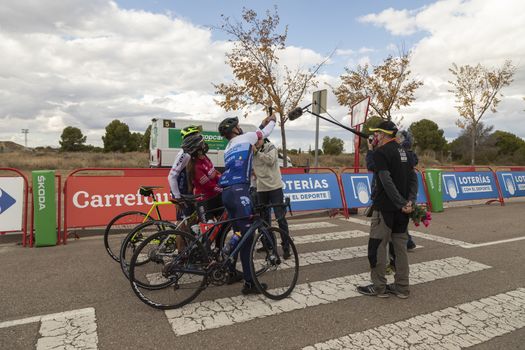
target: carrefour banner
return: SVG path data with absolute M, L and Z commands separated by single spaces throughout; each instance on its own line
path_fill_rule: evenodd
M 512 172 L 497 172 L 497 174 L 501 190 L 502 190 L 503 197 L 508 198 L 525 196 L 525 171 L 519 172 Z
M 371 190 L 373 178 L 373 173 L 343 173 L 341 177 L 343 185 L 345 198 L 349 208 L 354 208 L 370 206 L 372 204 L 371 199 Z M 417 172 L 418 184 L 418 188 L 417 203 L 426 203 L 427 201 L 421 174 Z
M 495 177 L 492 172 L 442 172 L 443 188 L 443 201 L 451 201 L 468 200 L 496 198 L 498 197 L 498 190 L 496 184 Z
M 343 205 L 336 175 L 332 173 L 324 174 L 286 174 L 282 175 L 284 195 L 290 198 L 292 210 L 300 211 L 305 210 L 331 209 L 344 207 Z

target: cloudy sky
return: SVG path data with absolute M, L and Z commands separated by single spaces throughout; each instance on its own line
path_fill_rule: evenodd
M 77 126 L 87 137 L 87 143 L 100 146 L 105 127 L 113 118 L 126 122 L 133 131 L 144 132 L 152 117 L 220 120 L 236 113 L 222 111 L 215 103 L 212 84 L 231 81 L 231 71 L 225 63 L 225 54 L 231 47 L 227 36 L 218 29 L 222 14 L 239 20 L 243 6 L 260 12 L 277 5 L 282 25 L 289 24 L 288 46 L 280 61 L 292 67 L 308 67 L 318 62 L 336 48 L 335 54 L 321 72 L 319 87 L 329 89 L 328 112 L 338 120 L 348 124 L 348 110 L 338 105 L 326 83 L 336 87 L 345 67 L 353 68 L 360 63 L 380 64 L 389 54 L 397 54 L 400 47 L 412 50 L 412 76 L 423 81 L 425 85 L 416 92 L 416 103 L 395 113 L 397 117 L 404 117 L 403 126 L 408 127 L 411 122 L 424 118 L 432 119 L 443 129 L 449 141 L 458 135 L 453 95 L 448 92 L 451 75 L 447 70 L 453 62 L 459 65 L 481 63 L 489 67 L 501 66 L 507 58 L 519 67 L 511 86 L 503 90 L 504 97 L 496 114 L 488 113 L 484 119 L 487 124 L 525 137 L 525 100 L 525 0 L 347 1 L 326 0 L 322 3 L 302 0 L 263 1 L 247 0 L 218 1 L 210 0 L 177 1 L 169 0 L 146 1 L 68 0 L 20 0 L 1 2 L 0 7 L 0 139 L 24 143 L 21 128 L 29 129 L 28 146 L 58 146 L 58 139 L 65 126 Z M 313 146 L 312 118 L 306 117 L 288 125 L 287 130 L 289 148 Z M 349 133 L 321 122 L 321 135 L 339 136 L 345 140 L 346 150 L 350 151 L 352 138 Z M 250 116 L 245 122 L 256 124 L 265 116 L 261 110 Z M 277 131 L 272 138 L 279 143 Z M 311 100 L 310 92 L 304 102 Z

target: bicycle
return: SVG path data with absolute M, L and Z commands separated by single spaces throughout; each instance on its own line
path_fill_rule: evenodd
M 181 227 L 189 229 L 190 223 L 195 223 L 199 221 L 197 217 L 197 211 L 194 211 L 191 216 L 185 218 L 181 221 L 177 223 L 173 223 L 166 221 L 161 221 L 155 220 L 146 222 L 134 227 L 122 242 L 119 259 L 121 268 L 125 276 L 129 279 L 129 265 L 128 258 L 131 257 L 136 250 L 137 246 L 149 236 L 160 231 L 164 231 L 169 229 L 181 231 Z M 225 243 L 226 238 L 231 228 L 231 224 L 217 225 L 217 232 L 213 235 L 217 238 L 215 244 L 217 249 L 222 249 Z M 199 200 L 202 196 L 185 195 L 181 195 L 180 202 L 199 207 Z M 205 214 L 222 211 L 219 221 L 228 219 L 224 206 L 203 212 Z M 137 258 L 136 264 L 138 265 L 147 263 L 149 258 L 143 254 Z M 141 287 L 148 288 L 154 288 L 151 284 L 138 282 Z M 152 240 L 149 244 L 160 244 L 160 240 Z M 186 243 L 179 240 L 180 246 Z M 202 220 L 199 225 L 203 225 Z M 177 244 L 176 237 L 174 243 Z M 188 229 L 183 231 L 190 232 Z M 203 227 L 207 227 L 206 223 Z
M 141 301 L 152 307 L 163 310 L 178 308 L 192 301 L 210 284 L 217 286 L 225 284 L 237 255 L 243 246 L 252 239 L 250 250 L 250 270 L 255 286 L 262 294 L 271 299 L 278 300 L 285 298 L 292 292 L 297 282 L 299 271 L 299 262 L 297 250 L 291 238 L 287 237 L 290 244 L 291 256 L 289 260 L 282 259 L 282 249 L 277 244 L 276 237 L 287 234 L 282 230 L 272 227 L 262 219 L 260 213 L 245 217 L 223 220 L 211 224 L 202 235 L 196 237 L 186 232 L 175 230 L 161 231 L 145 239 L 139 246 L 130 261 L 129 278 L 133 291 Z M 248 218 L 254 222 L 231 253 L 225 255 L 222 249 L 211 249 L 211 243 L 215 238 L 216 226 Z M 183 249 L 174 248 L 174 236 L 182 237 L 186 243 Z M 256 214 L 279 205 L 271 204 L 269 205 L 258 205 L 255 209 Z M 147 256 L 149 264 L 137 264 L 140 254 Z M 150 288 L 141 287 L 141 283 L 150 286 Z M 281 206 L 289 206 L 289 200 Z M 149 244 L 156 240 L 161 244 Z M 270 286 L 271 281 L 276 282 Z
M 167 227 L 174 228 L 179 228 L 167 221 L 163 221 L 160 211 L 158 207 L 164 205 L 173 205 L 172 201 L 157 201 L 153 190 L 163 188 L 160 186 L 140 186 L 139 190 L 139 194 L 147 198 L 151 198 L 153 202 L 151 207 L 147 213 L 139 211 L 128 211 L 117 215 L 107 224 L 104 234 L 104 243 L 106 251 L 113 260 L 120 262 L 120 254 L 123 241 L 120 239 L 122 234 L 127 233 L 138 226 L 147 222 L 152 226 L 157 226 L 157 231 L 165 230 Z M 153 215 L 154 210 L 156 213 L 156 219 Z

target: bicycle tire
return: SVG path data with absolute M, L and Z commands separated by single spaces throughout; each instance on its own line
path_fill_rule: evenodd
M 207 251 L 199 240 L 187 232 L 176 230 L 168 230 L 155 233 L 144 240 L 139 246 L 131 258 L 129 270 L 129 278 L 133 291 L 140 300 L 151 307 L 163 310 L 178 308 L 192 301 L 206 288 L 207 282 L 206 267 L 209 263 Z M 155 252 L 162 244 L 152 244 L 153 251 L 147 253 L 150 257 L 150 264 L 136 265 L 138 256 L 155 240 L 164 242 L 176 236 L 180 236 L 185 242 L 185 248 L 178 248 L 172 252 Z M 166 277 L 165 269 L 171 269 L 170 276 Z M 143 280 L 147 279 L 148 283 Z
M 139 211 L 129 211 L 120 214 L 116 216 L 110 221 L 106 227 L 104 234 L 104 245 L 107 252 L 110 257 L 114 260 L 118 262 L 120 261 L 120 248 L 122 241 L 115 237 L 119 232 L 123 230 L 127 233 L 132 229 L 139 224 L 146 218 L 151 219 L 146 213 Z M 140 217 L 144 218 L 138 222 L 137 221 Z M 136 216 L 135 219 L 131 217 Z
M 280 300 L 285 298 L 291 294 L 297 282 L 299 274 L 299 260 L 297 251 L 295 245 L 289 236 L 281 229 L 274 227 L 262 227 L 255 236 L 250 251 L 250 268 L 254 283 L 257 289 L 265 296 L 274 300 Z M 288 260 L 284 260 L 282 247 L 277 244 L 277 237 L 281 238 L 287 235 L 291 254 Z M 269 239 L 274 241 L 271 244 L 263 243 Z M 264 283 L 267 286 L 263 287 Z
M 122 272 L 128 280 L 129 278 L 129 268 L 130 260 L 140 243 L 151 235 L 161 231 L 169 229 L 171 230 L 175 230 L 179 228 L 179 223 L 173 223 L 169 221 L 153 220 L 138 225 L 130 231 L 122 243 L 119 256 L 119 260 Z M 147 261 L 137 261 L 137 264 L 148 262 Z

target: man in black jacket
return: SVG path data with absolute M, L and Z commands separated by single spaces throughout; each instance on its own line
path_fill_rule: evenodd
M 409 294 L 409 271 L 407 249 L 407 230 L 409 219 L 409 215 L 412 211 L 417 195 L 417 177 L 413 167 L 407 156 L 406 151 L 396 142 L 395 135 L 397 131 L 396 125 L 390 121 L 384 121 L 376 128 L 370 130 L 375 132 L 375 136 L 379 141 L 378 147 L 373 156 L 375 165 L 375 194 L 373 200 L 373 211 L 371 219 L 371 227 L 368 248 L 368 258 L 370 263 L 372 284 L 358 287 L 357 291 L 362 294 L 381 297 L 388 297 L 388 293 L 393 294 L 401 298 L 407 298 Z M 393 242 L 396 258 L 396 266 L 395 283 L 391 285 L 386 284 L 387 245 L 389 241 Z

